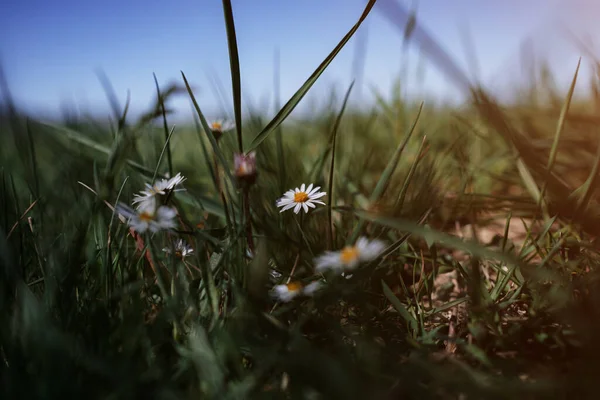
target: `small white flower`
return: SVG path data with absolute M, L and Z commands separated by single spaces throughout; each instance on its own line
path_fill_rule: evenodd
M 183 259 L 188 256 L 192 254 L 194 252 L 193 248 L 186 243 L 183 239 L 178 239 L 175 243 L 174 247 L 175 251 L 175 256 L 178 258 Z M 166 247 L 162 250 L 168 254 L 172 253 L 171 252 L 171 248 L 167 247 Z
M 212 121 L 208 124 L 213 132 L 223 133 L 227 131 L 231 130 L 235 128 L 235 123 L 232 121 L 220 119 L 217 119 Z
M 307 214 L 309 208 L 316 208 L 315 203 L 324 205 L 326 204 L 318 199 L 326 195 L 326 192 L 319 192 L 320 187 L 315 187 L 314 190 L 312 182 L 307 189 L 304 183 L 301 187 L 294 190 L 290 190 L 285 193 L 283 197 L 276 202 L 277 207 L 282 207 L 281 212 L 294 208 L 294 213 L 298 214 L 302 207 Z
M 280 301 L 285 302 L 289 302 L 302 293 L 303 285 L 299 282 L 289 282 L 291 283 L 278 285 L 274 286 L 273 290 L 274 296 Z
M 353 270 L 361 263 L 372 261 L 379 256 L 386 247 L 385 243 L 379 240 L 374 240 L 370 241 L 364 237 L 360 237 L 354 246 L 347 246 L 339 251 L 327 251 L 322 255 L 315 259 L 316 269 L 317 272 L 322 272 L 328 269 L 334 270 L 339 273 L 345 271 Z
M 125 217 L 128 221 L 129 226 L 139 233 L 143 233 L 148 230 L 155 233 L 163 229 L 170 229 L 175 227 L 176 223 L 174 219 L 177 214 L 175 209 L 165 206 L 161 206 L 157 207 L 157 203 L 155 199 L 148 199 L 142 202 L 138 210 L 134 210 L 123 204 L 119 204 L 117 207 L 118 212 Z
M 162 195 L 163 196 L 167 194 L 172 191 L 186 190 L 182 188 L 176 190 L 176 186 L 180 185 L 186 178 L 179 173 L 172 178 L 168 179 L 164 179 L 157 181 L 152 185 L 145 183 L 146 189 L 142 191 L 134 196 L 133 204 L 139 203 L 137 206 L 138 209 L 144 207 L 144 203 L 150 199 L 152 199 L 156 196 Z
M 305 286 L 299 281 L 294 281 L 287 284 L 283 284 L 274 286 L 273 290 L 273 294 L 276 299 L 282 302 L 288 302 L 292 300 L 296 297 L 300 295 L 310 296 L 314 295 L 314 293 L 322 288 L 322 284 L 318 281 L 311 282 L 311 283 Z

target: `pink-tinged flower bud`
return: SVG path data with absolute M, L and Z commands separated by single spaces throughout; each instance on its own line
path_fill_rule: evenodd
M 256 165 L 256 153 L 257 152 L 253 151 L 247 154 L 238 153 L 234 153 L 234 163 L 235 175 L 238 180 L 239 184 L 245 184 L 249 185 L 253 184 L 256 180 L 257 176 Z

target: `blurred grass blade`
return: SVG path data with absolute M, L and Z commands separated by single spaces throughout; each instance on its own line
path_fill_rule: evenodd
M 463 91 L 469 91 L 471 87 L 471 83 L 466 74 L 444 49 L 415 18 L 412 23 L 413 25 L 410 32 L 411 41 L 417 43 L 422 53 L 426 55 L 439 69 L 443 73 L 447 76 L 450 81 Z M 379 0 L 377 6 L 377 11 L 385 18 L 395 25 L 399 33 L 404 33 L 412 15 L 400 1 L 396 0 Z
M 563 131 L 566 120 L 566 117 L 569 111 L 576 84 L 581 63 L 581 59 L 580 57 L 568 92 L 568 93 L 562 108 L 559 118 L 547 166 L 547 175 L 551 175 L 558 150 L 558 144 Z M 542 187 L 538 207 L 541 207 L 541 202 L 544 197 L 547 187 L 548 181 L 545 177 Z
M 182 70 L 181 73 L 186 87 L 200 121 L 202 127 L 212 146 L 213 150 L 221 164 L 231 183 L 235 185 L 235 181 L 231 173 L 231 171 L 218 145 L 210 127 L 199 106 L 194 95 L 186 77 Z
M 68 128 L 48 123 L 37 122 L 37 124 L 51 131 L 55 131 L 61 134 L 68 139 L 74 142 L 78 143 L 105 155 L 110 155 L 111 151 L 109 148 L 94 141 L 88 138 L 84 135 Z M 150 178 L 154 175 L 154 170 L 146 167 L 130 159 L 125 159 L 125 163 L 137 171 Z M 166 175 L 161 177 L 166 178 Z
M 419 162 L 423 155 L 423 149 L 425 145 L 427 137 L 425 135 L 422 140 L 421 144 L 416 154 L 414 162 L 412 163 L 399 195 L 396 201 L 394 209 L 400 211 L 402 210 L 407 192 Z
M 422 111 L 424 103 L 422 101 L 412 126 L 404 139 L 396 149 L 395 152 L 388 163 L 376 185 L 374 190 L 370 198 L 371 203 L 378 201 L 387 189 L 391 180 L 391 178 L 397 167 L 401 156 L 405 148 L 413 134 L 419 121 Z
M 590 200 L 597 188 L 598 180 L 599 178 L 598 173 L 600 169 L 600 142 L 597 148 L 596 157 L 592 168 L 588 177 L 584 183 L 581 188 L 583 192 L 579 198 L 577 204 L 577 206 L 573 215 L 572 220 L 577 220 L 581 212 L 585 213 Z
M 277 155 L 279 170 L 279 192 L 284 193 L 286 186 L 286 171 L 284 157 L 283 136 L 282 127 L 280 124 L 275 130 L 276 143 L 277 149 Z M 280 65 L 281 65 L 279 48 L 277 48 L 274 57 L 274 100 L 275 112 L 281 108 L 281 76 Z
M 413 134 L 420 118 L 424 103 L 421 102 L 417 115 L 411 128 L 402 142 L 399 144 L 380 177 L 369 199 L 369 204 L 374 205 L 382 196 L 389 185 L 392 176 L 396 169 L 401 156 L 405 148 Z M 347 244 L 351 244 L 355 242 L 363 229 L 365 221 L 364 220 L 360 220 L 349 237 L 347 243 Z
M 103 70 L 97 70 L 96 74 L 104 90 L 106 95 L 114 117 L 119 125 L 119 131 L 122 127 L 122 121 L 124 122 L 122 111 L 118 98 L 115 91 L 106 74 Z
M 202 151 L 203 156 L 209 173 L 215 189 L 217 192 L 219 189 L 218 181 L 217 179 L 216 172 L 214 169 L 213 164 L 210 157 L 204 141 L 202 138 L 202 128 L 198 116 L 194 114 L 194 123 L 196 132 L 198 136 Z
M 541 193 L 531 173 L 521 157 L 519 157 L 516 162 L 518 171 L 524 184 L 526 189 L 532 197 L 536 202 L 536 203 L 541 204 Z M 545 203 L 543 203 L 543 204 L 545 208 Z
M 494 251 L 477 243 L 463 240 L 457 237 L 441 232 L 432 229 L 401 218 L 394 218 L 382 217 L 362 211 L 353 211 L 357 216 L 366 220 L 401 231 L 409 232 L 426 240 L 439 243 L 452 248 L 470 253 L 474 256 L 484 259 L 495 260 L 501 261 L 511 265 L 517 264 L 521 267 L 523 263 L 511 254 Z M 521 282 L 513 278 L 516 284 L 520 286 Z M 499 267 L 492 265 L 495 270 L 499 270 Z
M 234 111 L 239 152 L 243 154 L 242 122 L 241 99 L 241 87 L 240 68 L 238 51 L 236 34 L 232 7 L 230 0 L 222 0 L 227 34 L 232 85 Z
M 329 249 L 332 250 L 334 241 L 333 230 L 332 208 L 334 185 L 333 181 L 334 177 L 335 160 L 336 150 L 336 141 L 338 129 L 348 101 L 354 85 L 354 80 L 350 85 L 345 95 L 342 106 L 334 124 L 332 132 L 332 145 L 331 143 L 332 151 L 331 162 L 329 174 L 329 184 L 327 208 L 328 212 L 328 223 Z
M 333 50 L 317 68 L 313 73 L 295 94 L 289 100 L 278 113 L 254 139 L 249 150 L 253 150 L 265 140 L 271 132 L 281 124 L 294 109 L 302 99 L 324 71 L 354 34 L 368 15 L 376 2 L 376 0 L 370 0 L 358 21 L 350 30 Z

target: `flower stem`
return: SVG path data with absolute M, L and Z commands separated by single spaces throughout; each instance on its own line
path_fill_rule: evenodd
M 256 253 L 253 241 L 252 230 L 252 223 L 250 210 L 249 193 L 249 189 L 247 186 L 243 191 L 244 214 L 245 216 L 247 241 L 248 247 L 252 254 Z

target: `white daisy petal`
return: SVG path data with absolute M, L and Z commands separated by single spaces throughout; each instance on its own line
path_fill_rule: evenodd
M 286 211 L 287 210 L 293 208 L 296 204 L 292 202 L 293 203 L 286 204 L 282 209 L 280 212 Z
M 300 209 L 301 209 L 302 203 L 297 203 L 295 204 L 294 213 L 298 214 Z
M 311 195 L 310 196 L 311 199 L 318 199 L 326 195 L 326 192 L 320 192 L 322 193 L 318 193 Z

